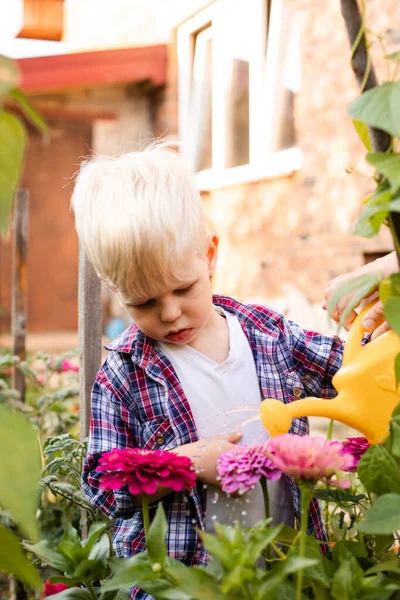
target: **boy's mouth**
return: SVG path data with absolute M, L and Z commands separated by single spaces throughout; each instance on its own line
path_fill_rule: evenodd
M 191 329 L 183 329 L 172 332 L 171 332 L 164 338 L 167 340 L 171 342 L 182 342 L 186 340 L 189 336 L 191 332 Z

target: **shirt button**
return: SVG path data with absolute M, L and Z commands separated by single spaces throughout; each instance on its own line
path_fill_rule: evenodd
M 300 398 L 302 393 L 302 390 L 300 388 L 296 387 L 294 388 L 293 389 L 293 394 L 296 398 Z
M 165 439 L 163 435 L 162 434 L 158 434 L 156 438 L 156 443 L 158 446 L 162 446 L 165 442 Z

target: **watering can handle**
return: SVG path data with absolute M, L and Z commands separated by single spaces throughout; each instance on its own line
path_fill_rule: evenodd
M 347 340 L 345 346 L 343 357 L 343 365 L 345 366 L 352 361 L 361 349 L 361 342 L 365 334 L 365 332 L 362 326 L 362 321 L 366 313 L 371 307 L 375 305 L 378 299 L 376 299 L 363 308 L 358 315 L 351 326 Z

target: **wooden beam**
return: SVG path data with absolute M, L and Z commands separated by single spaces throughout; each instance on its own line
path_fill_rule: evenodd
M 91 392 L 94 381 L 101 364 L 102 336 L 101 291 L 101 284 L 82 247 L 80 247 L 79 254 L 78 306 L 78 327 L 80 358 L 80 437 L 82 441 L 88 436 L 89 432 L 91 401 Z
M 21 88 L 27 93 L 36 93 L 64 89 L 72 87 L 90 87 L 95 85 L 149 81 L 155 86 L 160 86 L 166 84 L 167 70 L 167 45 L 158 45 L 66 54 L 60 55 L 20 59 L 16 61 L 21 71 Z
M 29 198 L 29 193 L 27 189 L 18 189 L 15 196 L 12 242 L 12 305 L 11 314 L 12 344 L 13 354 L 19 357 L 20 361 L 24 361 L 26 357 L 26 331 L 27 309 L 27 264 L 28 242 Z M 21 401 L 25 402 L 25 393 L 26 389 L 25 376 L 16 366 L 13 370 L 12 381 L 13 386 L 20 394 Z

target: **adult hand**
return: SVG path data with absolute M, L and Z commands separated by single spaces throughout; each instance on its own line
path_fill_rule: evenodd
M 349 274 L 339 276 L 330 281 L 324 293 L 325 301 L 322 308 L 327 309 L 327 304 L 332 296 L 339 287 L 343 286 L 346 282 L 366 274 L 376 274 L 382 277 L 387 277 L 398 270 L 396 253 L 394 252 L 386 256 L 364 266 L 356 270 Z M 383 303 L 379 300 L 370 308 L 364 316 L 362 324 L 366 332 L 373 332 L 371 338 L 372 340 L 391 328 L 385 320 Z M 355 293 L 355 291 L 341 298 L 330 315 L 335 322 L 339 322 L 345 309 L 351 301 Z M 378 298 L 378 288 L 368 292 L 357 308 L 360 310 L 373 300 Z M 352 310 L 346 319 L 344 326 L 347 331 L 358 314 L 356 310 Z

